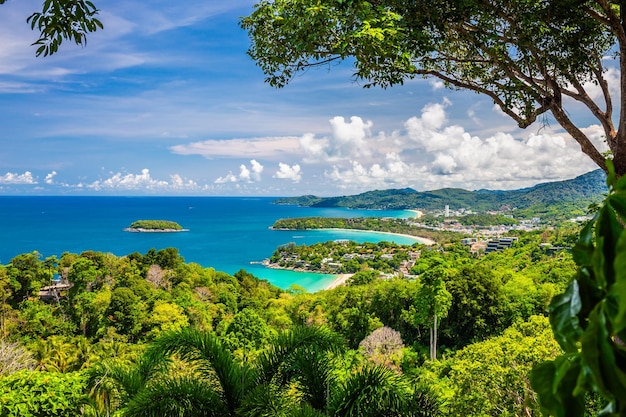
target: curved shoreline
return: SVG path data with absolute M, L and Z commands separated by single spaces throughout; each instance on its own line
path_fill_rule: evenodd
M 338 228 L 318 228 L 316 229 L 275 229 L 278 230 L 289 230 L 293 231 L 298 230 L 314 231 L 312 230 L 331 231 L 342 231 L 368 233 L 376 233 L 390 235 L 400 236 L 413 239 L 417 242 L 429 246 L 437 243 L 433 240 L 426 238 L 413 235 L 398 233 L 381 231 L 371 230 L 358 229 Z
M 289 271 L 293 272 L 302 273 L 310 273 L 324 275 L 333 275 L 335 279 L 322 289 L 327 290 L 332 289 L 345 284 L 349 278 L 353 276 L 353 273 L 333 274 L 329 274 L 325 272 L 321 272 L 308 270 L 299 268 L 288 268 L 282 267 L 274 263 L 270 263 L 268 259 L 261 262 L 262 265 L 269 269 Z
M 414 213 L 416 218 L 420 219 L 423 215 L 423 212 L 421 210 L 415 209 L 408 209 L 405 211 L 408 211 Z
M 348 273 L 350 274 L 341 274 L 337 275 L 336 279 L 334 280 L 323 289 L 325 290 L 329 290 L 346 284 L 349 278 L 351 278 L 354 274 Z

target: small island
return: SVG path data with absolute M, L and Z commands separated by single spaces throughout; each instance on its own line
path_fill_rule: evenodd
M 131 232 L 179 232 L 188 231 L 188 229 L 184 229 L 182 226 L 177 223 L 172 221 L 162 220 L 137 220 L 131 224 L 128 228 L 124 229 L 124 231 Z

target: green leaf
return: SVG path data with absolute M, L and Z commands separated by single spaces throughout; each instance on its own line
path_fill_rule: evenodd
M 623 356 L 623 352 L 617 352 L 610 334 L 609 334 L 603 303 L 601 303 L 593 310 L 589 316 L 589 324 L 582 337 L 581 337 L 583 365 L 590 374 L 594 385 L 600 394 L 610 400 L 615 398 L 625 402 L 626 398 L 626 374 L 617 362 L 616 354 Z M 620 358 L 621 363 L 626 358 Z
M 626 193 L 622 192 L 618 192 L 620 193 L 615 193 L 608 197 L 608 202 L 610 205 L 617 213 L 623 220 L 626 220 Z M 626 178 L 625 176 L 621 178 Z
M 540 406 L 544 414 L 559 417 L 576 417 L 584 415 L 585 410 L 584 395 L 574 395 L 579 377 L 582 370 L 579 356 L 564 355 L 559 357 L 554 361 L 549 361 L 536 365 L 532 370 L 530 374 L 530 380 L 532 388 L 538 394 Z
M 626 190 L 626 175 L 623 175 L 616 181 L 615 186 L 615 190 L 618 191 L 622 191 Z
M 599 288 L 605 290 L 607 286 L 606 278 L 605 273 L 605 266 L 608 261 L 610 263 L 611 256 L 607 262 L 605 255 L 604 246 L 604 238 L 600 236 L 596 238 L 596 248 L 591 258 L 592 262 L 593 273 L 593 277 Z M 610 250 L 610 246 L 608 249 Z
M 533 390 L 537 393 L 540 407 L 543 414 L 559 416 L 562 415 L 561 406 L 561 401 L 553 388 L 554 386 L 554 380 L 557 368 L 555 362 L 556 361 L 546 361 L 534 366 L 530 374 L 530 380 Z
M 606 159 L 605 162 L 607 168 L 608 174 L 607 173 L 606 183 L 610 191 L 613 187 L 615 183 L 615 171 L 613 161 L 610 159 Z
M 554 334 L 556 340 L 564 351 L 569 352 L 574 352 L 578 351 L 578 347 L 577 343 L 582 333 L 578 316 L 582 306 L 579 291 L 578 281 L 573 280 L 568 286 L 565 292 L 554 297 L 549 307 L 550 315 L 550 321 Z
M 613 265 L 617 242 L 624 229 L 622 225 L 618 220 L 610 204 L 606 204 L 599 212 L 598 220 L 596 224 L 596 239 L 597 247 L 593 257 L 593 262 L 594 271 L 598 280 L 602 287 L 608 286 L 612 284 L 614 280 L 614 274 Z
M 591 265 L 592 263 L 591 259 L 593 254 L 594 248 L 593 244 L 594 240 L 593 230 L 594 222 L 598 215 L 597 213 L 593 220 L 589 221 L 580 232 L 579 238 L 572 250 L 573 258 L 577 265 Z
M 614 333 L 619 333 L 626 329 L 626 233 L 623 233 L 617 243 L 615 260 L 614 264 L 615 278 L 614 284 L 610 287 L 608 297 L 612 305 L 616 306 L 615 311 L 611 310 L 612 315 L 610 315 Z

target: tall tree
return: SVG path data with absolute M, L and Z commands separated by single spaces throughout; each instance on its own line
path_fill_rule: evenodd
M 41 255 L 37 251 L 30 253 L 20 254 L 12 259 L 8 269 L 8 271 L 13 289 L 13 301 L 18 302 L 31 296 L 37 293 L 42 285 L 47 282 L 47 271 L 42 271 L 42 265 L 39 259 Z
M 507 301 L 504 295 L 501 280 L 489 269 L 481 265 L 465 266 L 452 276 L 450 280 L 446 283 L 447 289 L 452 296 L 452 302 L 445 325 L 441 330 L 441 335 L 447 346 L 461 347 L 471 343 L 479 341 L 498 333 L 510 325 L 507 319 Z
M 438 320 L 446 317 L 452 302 L 452 295 L 447 291 L 445 282 L 448 275 L 443 266 L 438 265 L 422 274 L 420 278 L 422 285 L 418 293 L 415 308 L 414 320 L 417 325 L 427 325 L 430 330 L 430 334 L 429 351 L 431 360 L 436 360 L 437 356 L 438 324 Z
M 470 90 L 487 96 L 522 127 L 526 127 L 547 113 L 551 113 L 559 124 L 577 141 L 583 152 L 607 172 L 603 151 L 574 119 L 572 108 L 582 105 L 601 126 L 618 176 L 626 174 L 626 73 L 621 55 L 626 51 L 626 15 L 621 1 L 613 0 L 470 0 L 461 2 L 457 0 L 262 0 L 251 15 L 241 20 L 242 27 L 247 30 L 252 41 L 249 54 L 264 71 L 270 84 L 279 87 L 286 85 L 298 73 L 313 67 L 347 59 L 354 63 L 354 78 L 366 81 L 365 86 L 391 86 L 416 77 L 437 77 L 449 88 Z M 608 81 L 616 75 L 619 79 L 617 95 Z

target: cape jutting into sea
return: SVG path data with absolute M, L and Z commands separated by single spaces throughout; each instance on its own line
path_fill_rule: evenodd
M 273 198 L 197 197 L 67 197 L 1 196 L 0 201 L 0 264 L 8 264 L 15 255 L 37 251 L 44 257 L 55 255 L 60 257 L 63 252 L 78 253 L 88 250 L 108 252 L 121 256 L 136 252 L 144 254 L 150 249 L 177 248 L 186 262 L 192 262 L 232 274 L 243 269 L 282 288 L 296 284 L 310 291 L 324 289 L 335 276 L 270 269 L 258 263 L 268 258 L 278 246 L 292 242 L 300 245 L 339 239 L 348 239 L 364 242 L 393 241 L 400 244 L 412 244 L 416 239 L 377 233 L 333 230 L 303 231 L 280 231 L 268 229 L 276 219 L 283 218 L 318 216 L 325 217 L 369 217 L 373 216 L 408 217 L 414 215 L 407 211 L 381 211 L 328 208 L 308 208 L 272 204 Z M 175 221 L 190 231 L 178 233 L 129 233 L 124 231 L 133 221 L 141 219 L 158 219 Z

